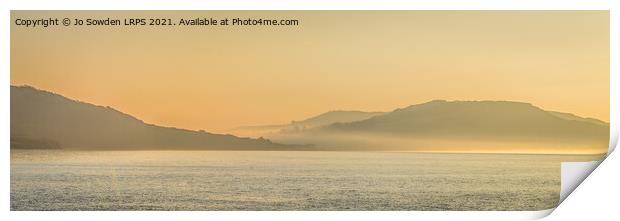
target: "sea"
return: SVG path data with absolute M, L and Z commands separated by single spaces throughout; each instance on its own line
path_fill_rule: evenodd
M 82 210 L 129 210 L 220 211 L 305 210 L 315 211 L 336 210 L 370 211 L 383 210 L 396 211 L 407 210 L 542 210 L 555 207 L 559 203 L 560 183 L 560 161 L 588 161 L 601 159 L 602 155 L 560 155 L 384 152 L 288 151 L 82 151 L 60 150 L 11 150 L 10 187 L 10 209 L 15 211 Z

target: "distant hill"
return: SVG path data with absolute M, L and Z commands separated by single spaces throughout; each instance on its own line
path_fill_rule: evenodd
M 548 112 L 551 114 L 552 114 L 557 117 L 568 120 L 573 120 L 586 122 L 600 125 L 604 126 L 608 126 L 608 123 L 602 121 L 597 119 L 591 118 L 586 118 L 580 117 L 570 113 L 566 113 L 551 111 L 546 111 Z
M 309 128 L 328 125 L 336 123 L 345 123 L 358 121 L 365 120 L 378 115 L 384 114 L 384 112 L 374 112 L 352 111 L 340 111 L 331 111 L 300 121 L 292 121 L 291 125 Z
M 335 131 L 350 131 L 395 134 L 411 136 L 428 136 L 451 137 L 465 136 L 488 137 L 538 138 L 544 139 L 548 138 L 575 139 L 608 139 L 609 131 L 609 126 L 599 121 L 583 118 L 570 114 L 546 111 L 527 103 L 503 101 L 445 101 L 437 100 L 396 110 L 390 113 L 355 122 L 333 124 L 323 129 Z
M 371 150 L 483 152 L 554 153 L 601 153 L 606 151 L 609 140 L 609 124 L 596 119 L 580 117 L 569 113 L 547 111 L 527 103 L 504 101 L 446 101 L 438 100 L 406 107 L 389 112 L 332 111 L 300 121 L 294 121 L 290 124 L 254 127 L 263 133 L 265 128 L 272 131 L 264 138 L 255 139 L 153 125 L 109 107 L 99 106 L 69 99 L 60 95 L 26 86 L 11 86 L 11 148 L 39 149 L 128 150 L 156 149 L 163 150 Z M 312 146 L 297 144 L 314 144 Z
M 202 131 L 197 131 L 159 126 L 145 123 L 137 118 L 108 107 L 99 106 L 69 99 L 60 95 L 26 86 L 11 86 L 11 126 L 11 148 L 52 148 L 97 150 L 102 149 L 120 149 L 124 150 L 153 149 L 177 150 L 181 149 L 202 150 L 284 150 L 305 149 L 309 146 L 286 145 L 274 143 L 266 139 L 259 139 L 241 138 L 230 135 L 214 134 Z
M 323 113 L 319 115 L 311 117 L 307 119 L 299 121 L 293 121 L 289 124 L 271 125 L 247 126 L 238 127 L 232 131 L 237 134 L 258 135 L 267 135 L 271 133 L 279 133 L 296 132 L 313 128 L 325 126 L 336 123 L 345 123 L 363 120 L 383 114 L 385 112 L 374 112 L 352 111 L 337 110 Z
M 414 105 L 358 121 L 343 123 L 334 123 L 323 127 L 302 131 L 292 135 L 281 134 L 269 137 L 274 140 L 286 143 L 307 142 L 322 146 L 375 149 L 388 149 L 413 150 L 421 148 L 431 151 L 441 143 L 450 143 L 451 147 L 446 147 L 445 151 L 457 150 L 463 146 L 486 146 L 491 143 L 498 149 L 505 148 L 519 148 L 513 142 L 528 143 L 528 148 L 533 148 L 537 145 L 541 148 L 551 146 L 555 149 L 569 148 L 574 151 L 582 147 L 595 148 L 606 150 L 609 139 L 609 124 L 595 119 L 578 117 L 572 114 L 546 111 L 527 103 L 503 101 L 450 101 L 436 100 L 430 102 Z

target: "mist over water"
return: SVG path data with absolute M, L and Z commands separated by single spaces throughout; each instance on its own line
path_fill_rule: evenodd
M 11 210 L 542 210 L 556 206 L 560 197 L 560 161 L 587 161 L 601 158 L 595 155 L 533 155 L 511 154 L 447 154 L 392 152 L 365 152 L 291 151 L 287 152 L 265 151 L 77 151 L 55 150 L 11 150 Z

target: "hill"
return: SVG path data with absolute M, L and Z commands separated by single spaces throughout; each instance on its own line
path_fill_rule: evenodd
M 311 143 L 321 146 L 344 149 L 450 151 L 467 151 L 471 150 L 497 152 L 578 152 L 587 149 L 588 152 L 606 152 L 609 140 L 609 124 L 595 119 L 579 117 L 573 114 L 547 111 L 528 103 L 505 101 L 450 101 L 437 100 L 410 106 L 358 121 L 342 123 L 335 123 L 325 126 L 289 134 L 281 133 L 268 138 L 283 143 Z
M 293 121 L 288 124 L 270 125 L 248 126 L 244 126 L 236 128 L 231 131 L 236 134 L 242 134 L 250 136 L 269 136 L 269 134 L 278 133 L 285 133 L 296 132 L 309 129 L 325 126 L 336 123 L 345 123 L 363 120 L 383 114 L 385 112 L 374 112 L 352 111 L 337 110 L 327 112 L 299 121 Z
M 557 138 L 575 140 L 585 140 L 608 139 L 609 126 L 602 122 L 580 117 L 570 114 L 546 111 L 528 103 L 504 101 L 447 101 L 437 100 L 421 104 L 414 105 L 379 116 L 373 117 L 365 120 L 347 123 L 338 123 L 327 126 L 324 130 L 356 132 L 384 133 L 411 136 L 459 137 L 464 136 L 468 137 L 542 139 L 553 139 Z
M 309 146 L 286 145 L 274 143 L 266 139 L 258 139 L 242 138 L 230 135 L 215 134 L 206 132 L 159 126 L 146 123 L 134 117 L 116 110 L 110 107 L 99 106 L 66 98 L 60 95 L 26 86 L 11 86 L 11 126 L 11 148 L 18 148 L 52 148 L 75 149 L 98 150 L 102 149 L 127 150 L 159 149 L 172 150 L 284 150 L 307 149 Z

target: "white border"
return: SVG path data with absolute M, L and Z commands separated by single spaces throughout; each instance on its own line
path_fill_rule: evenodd
M 36 218 L 44 218 L 48 220 L 80 220 L 87 217 L 94 220 L 131 219 L 169 220 L 174 219 L 238 219 L 267 220 L 316 220 L 317 218 L 333 220 L 365 220 L 388 219 L 395 220 L 426 219 L 439 220 L 456 218 L 470 220 L 524 219 L 541 217 L 549 214 L 552 210 L 532 212 L 358 212 L 119 212 L 69 212 L 65 213 L 51 212 L 9 212 L 10 157 L 6 143 L 9 139 L 9 120 L 10 50 L 10 10 L 189 10 L 341 10 L 345 9 L 350 10 L 606 10 L 611 9 L 612 24 L 618 24 L 618 18 L 614 11 L 619 9 L 617 1 L 557 0 L 520 0 L 512 1 L 490 0 L 441 0 L 409 1 L 388 0 L 384 1 L 354 0 L 331 1 L 327 0 L 282 1 L 274 0 L 232 0 L 222 1 L 205 0 L 201 1 L 189 0 L 169 0 L 165 2 L 161 0 L 115 0 L 99 1 L 67 0 L 50 1 L 40 0 L 0 1 L 2 12 L 0 27 L 3 33 L 0 37 L 0 68 L 2 72 L 0 79 L 0 86 L 1 124 L 0 140 L 5 140 L 4 151 L 0 151 L 2 166 L 0 187 L 2 191 L 3 199 L 0 203 L 3 220 L 20 220 Z M 618 134 L 618 90 L 612 86 L 618 84 L 617 56 L 618 46 L 615 40 L 618 35 L 618 25 L 611 25 L 612 38 L 611 45 L 611 117 L 610 115 L 612 137 L 610 149 L 617 144 Z

